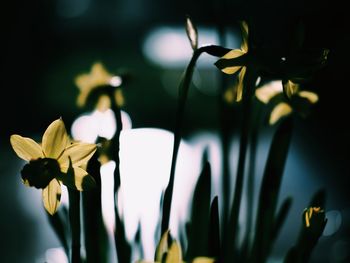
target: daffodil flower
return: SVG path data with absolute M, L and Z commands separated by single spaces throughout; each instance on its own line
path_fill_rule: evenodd
M 308 229 L 311 225 L 311 221 L 312 217 L 320 213 L 321 213 L 325 212 L 319 207 L 311 207 L 306 209 L 305 209 L 304 213 L 305 219 L 305 225 Z
M 20 158 L 28 162 L 24 167 L 21 173 L 23 181 L 25 185 L 43 189 L 42 195 L 44 206 L 48 213 L 53 214 L 57 211 L 60 203 L 61 189 L 61 183 L 67 186 L 80 191 L 87 189 L 95 185 L 95 180 L 81 167 L 85 166 L 96 150 L 96 145 L 92 144 L 77 142 L 71 142 L 66 131 L 64 123 L 62 119 L 58 119 L 51 123 L 44 133 L 41 145 L 30 138 L 14 135 L 9 138 L 14 151 Z
M 170 247 L 168 246 L 169 242 L 169 240 L 171 240 L 170 232 L 168 229 L 162 236 L 157 246 L 155 254 L 155 261 L 147 261 L 141 260 L 136 262 L 139 263 L 159 263 L 163 262 L 168 263 L 184 263 L 182 256 L 182 250 L 180 246 L 176 240 L 172 240 Z M 190 262 L 195 263 L 213 263 L 216 261 L 212 258 L 204 257 L 196 257 Z
M 295 110 L 304 117 L 308 113 L 307 111 L 310 105 L 315 104 L 318 100 L 318 95 L 313 92 L 304 90 L 300 90 L 300 85 L 288 80 L 286 84 L 288 92 L 287 99 L 283 95 L 283 90 L 282 81 L 273 81 L 257 89 L 256 90 L 255 94 L 258 99 L 265 104 L 267 104 L 274 98 L 278 98 L 277 103 L 271 112 L 269 120 L 269 124 L 272 125 L 279 121 L 282 118 L 290 114 Z
M 228 60 L 233 60 L 239 58 L 248 53 L 248 25 L 244 20 L 241 24 L 242 32 L 242 43 L 240 49 L 235 49 L 231 50 L 218 60 L 216 64 L 220 69 L 223 72 L 227 74 L 234 74 L 239 71 L 238 78 L 238 84 L 231 89 L 228 89 L 224 95 L 224 98 L 229 101 L 227 102 L 234 101 L 238 102 L 242 100 L 243 88 L 243 82 L 246 71 L 246 66 L 242 65 L 226 65 L 220 66 L 221 62 Z
M 123 95 L 121 89 L 115 89 L 122 84 L 122 77 L 114 75 L 108 72 L 105 68 L 102 63 L 98 62 L 93 64 L 90 73 L 78 75 L 75 79 L 75 83 L 79 89 L 80 93 L 77 99 L 77 106 L 81 107 L 85 106 L 89 97 L 93 91 L 103 87 L 108 87 L 113 89 L 113 98 L 118 106 L 122 106 L 124 104 L 124 100 Z M 98 96 L 97 101 L 96 108 L 101 111 L 105 111 L 111 107 L 111 99 L 110 95 L 105 92 L 101 92 Z

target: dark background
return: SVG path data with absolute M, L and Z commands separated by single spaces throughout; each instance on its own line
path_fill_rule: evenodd
M 0 242 L 2 262 L 32 262 L 33 254 L 26 249 L 26 244 L 35 238 L 35 230 L 30 231 L 32 222 L 23 223 L 21 210 L 17 203 L 14 178 L 19 173 L 12 168 L 17 159 L 9 144 L 9 136 L 14 133 L 26 135 L 41 133 L 55 119 L 62 116 L 68 126 L 80 112 L 74 105 L 78 91 L 73 81 L 76 75 L 90 70 L 90 66 L 97 60 L 102 61 L 110 71 L 124 68 L 133 76 L 125 92 L 126 102 L 125 110 L 131 115 L 134 127 L 156 127 L 173 130 L 176 99 L 161 87 L 161 74 L 168 70 L 150 63 L 142 54 L 142 43 L 149 29 L 163 25 L 183 26 L 186 13 L 190 15 L 198 26 L 216 26 L 223 24 L 228 28 L 236 29 L 238 20 L 247 18 L 253 21 L 251 25 L 267 46 L 279 47 L 287 45 L 293 23 L 301 18 L 305 23 L 306 45 L 310 47 L 326 47 L 330 49 L 328 64 L 314 76 L 307 85 L 319 94 L 320 99 L 308 121 L 297 121 L 296 126 L 296 137 L 301 138 L 302 150 L 319 173 L 321 184 L 335 196 L 330 204 L 333 209 L 349 210 L 350 200 L 348 192 L 350 171 L 348 166 L 350 141 L 348 99 L 348 91 L 350 31 L 348 26 L 349 14 L 343 1 L 242 1 L 194 1 L 126 0 L 122 1 L 102 0 L 71 1 L 67 0 L 37 1 L 14 1 L 2 2 L 1 14 L 1 81 L 0 174 L 1 191 Z M 218 126 L 217 98 L 195 91 L 189 99 L 190 108 L 186 116 L 185 135 L 200 129 L 216 130 Z M 77 16 L 67 17 L 61 14 L 73 14 L 73 3 L 88 3 L 85 13 Z M 344 240 L 349 244 L 349 225 L 347 222 L 335 239 Z M 172 69 L 178 76 L 183 69 Z M 319 251 L 327 255 L 327 248 Z

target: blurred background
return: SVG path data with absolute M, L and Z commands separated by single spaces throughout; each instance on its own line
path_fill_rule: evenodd
M 294 244 L 301 221 L 300 214 L 316 190 L 323 188 L 327 191 L 326 209 L 329 213 L 329 227 L 313 253 L 313 262 L 349 262 L 350 235 L 349 158 L 350 140 L 348 100 L 348 90 L 350 31 L 348 25 L 348 12 L 343 3 L 327 0 L 315 1 L 272 1 L 241 0 L 223 1 L 205 0 L 201 1 L 119 0 L 80 0 L 22 1 L 14 0 L 3 3 L 1 22 L 2 45 L 1 98 L 0 110 L 2 118 L 0 132 L 0 262 L 44 262 L 46 250 L 60 246 L 43 213 L 41 203 L 26 198 L 37 190 L 25 188 L 20 181 L 21 162 L 10 147 L 9 136 L 14 133 L 29 137 L 40 139 L 47 126 L 58 117 L 62 117 L 68 128 L 83 111 L 76 107 L 78 90 L 74 82 L 75 76 L 89 72 L 93 63 L 97 61 L 102 62 L 110 72 L 127 72 L 130 76 L 124 90 L 126 103 L 124 109 L 130 116 L 133 128 L 151 127 L 170 131 L 174 128 L 178 81 L 191 56 L 191 49 L 185 34 L 185 16 L 189 14 L 199 30 L 199 44 L 220 44 L 219 29 L 224 29 L 226 41 L 224 45 L 230 48 L 238 48 L 241 40 L 237 21 L 248 18 L 253 21 L 251 26 L 266 45 L 276 47 L 285 46 L 295 21 L 301 18 L 305 25 L 306 43 L 307 47 L 326 47 L 330 49 L 328 64 L 307 83 L 308 87 L 319 94 L 320 99 L 307 121 L 297 118 L 289 157 L 282 185 L 281 198 L 290 195 L 295 199 L 291 212 L 274 249 L 271 261 L 279 262 L 289 247 Z M 213 64 L 216 60 L 204 54 L 200 59 L 195 72 L 185 115 L 184 139 L 192 140 L 199 133 L 217 134 L 219 127 L 219 95 L 218 84 L 222 75 Z M 262 131 L 261 150 L 262 157 L 268 146 L 271 129 L 267 127 Z M 240 117 L 239 113 L 231 118 L 233 127 L 239 126 Z M 262 169 L 264 163 L 262 159 L 257 165 Z

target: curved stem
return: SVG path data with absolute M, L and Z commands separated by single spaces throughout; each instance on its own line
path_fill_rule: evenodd
M 191 59 L 187 67 L 181 82 L 179 86 L 179 93 L 177 109 L 176 116 L 176 120 L 174 134 L 174 138 L 172 158 L 169 182 L 165 191 L 164 198 L 162 216 L 161 231 L 161 235 L 167 231 L 169 227 L 169 223 L 171 207 L 171 203 L 173 191 L 175 170 L 177 157 L 181 139 L 181 132 L 185 107 L 186 102 L 191 81 L 194 69 L 197 61 L 201 54 L 207 50 L 207 46 L 198 48 L 194 51 Z
M 244 174 L 246 159 L 250 124 L 251 106 L 251 102 L 254 92 L 255 79 L 256 77 L 254 72 L 248 67 L 245 78 L 245 85 L 243 101 L 243 120 L 241 128 L 239 152 L 237 172 L 235 185 L 234 194 L 227 231 L 225 231 L 226 238 L 224 240 L 224 245 L 227 246 L 224 252 L 224 262 L 231 262 L 232 258 L 236 257 L 236 244 L 238 232 L 238 223 L 242 194 L 244 178 Z

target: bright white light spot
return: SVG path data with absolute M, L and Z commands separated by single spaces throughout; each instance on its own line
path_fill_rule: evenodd
M 92 143 L 96 142 L 97 136 L 103 137 L 107 139 L 111 139 L 116 131 L 116 123 L 115 116 L 112 110 L 108 109 L 107 111 L 103 112 L 96 110 L 91 113 L 82 115 L 75 120 L 72 125 L 71 131 L 72 135 L 75 140 L 80 140 L 85 142 Z M 123 129 L 130 129 L 132 126 L 131 117 L 125 112 L 121 110 L 121 115 L 122 119 Z
M 176 27 L 161 27 L 155 29 L 149 33 L 145 40 L 143 47 L 144 55 L 152 62 L 160 66 L 163 66 L 167 68 L 172 67 L 184 67 L 190 60 L 192 53 L 192 49 L 188 39 L 184 28 Z M 218 34 L 213 28 L 206 28 L 198 27 L 199 37 L 199 46 L 211 44 L 219 45 L 219 39 Z M 198 64 L 199 67 L 213 67 L 212 59 L 211 61 L 208 56 L 204 56 Z M 239 46 L 239 39 L 231 33 L 227 37 L 230 41 L 229 46 L 233 48 Z
M 65 252 L 62 247 L 58 248 L 51 248 L 46 251 L 45 255 L 46 259 L 45 262 L 48 263 L 67 263 L 69 262 Z
M 259 85 L 261 81 L 261 77 L 259 76 L 256 81 L 255 86 L 258 86 Z
M 80 16 L 84 14 L 87 10 L 90 4 L 90 0 L 73 0 L 75 1 L 67 0 L 59 0 L 57 1 L 56 2 L 56 10 L 58 14 L 59 15 L 64 18 L 72 18 Z
M 323 232 L 323 235 L 326 236 L 330 236 L 337 232 L 339 229 L 341 225 L 342 221 L 342 217 L 340 212 L 336 210 L 334 210 L 326 212 L 327 223 Z
M 115 225 L 114 201 L 114 176 L 115 162 L 111 161 L 101 166 L 100 172 L 101 174 L 101 193 L 102 213 L 104 222 L 106 226 L 107 230 L 110 235 L 114 235 Z
M 169 179 L 173 142 L 173 134 L 165 130 L 150 128 L 141 128 L 122 131 L 120 138 L 120 159 L 121 189 L 120 198 L 122 199 L 123 213 L 123 218 L 126 223 L 126 233 L 128 238 L 132 239 L 136 232 L 139 222 L 141 223 L 142 235 L 142 241 L 144 248 L 146 259 L 152 259 L 155 247 L 154 238 L 155 229 L 159 220 L 160 202 L 161 194 L 166 187 Z M 185 142 L 181 142 L 179 150 L 175 180 L 172 210 L 170 221 L 170 228 L 175 237 L 178 237 L 179 220 L 183 220 L 187 216 L 188 206 L 188 201 L 195 181 L 199 174 L 199 160 L 189 145 Z
M 122 78 L 118 76 L 113 76 L 110 80 L 110 85 L 114 87 L 119 87 L 122 83 Z

